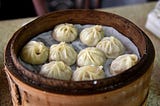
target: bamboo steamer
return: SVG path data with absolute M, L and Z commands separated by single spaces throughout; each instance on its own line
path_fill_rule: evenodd
M 93 10 L 66 10 L 62 11 L 52 12 L 46 15 L 39 17 L 33 21 L 26 25 L 22 27 L 17 31 L 7 44 L 4 56 L 5 73 L 6 73 L 9 83 L 12 100 L 14 106 L 107 106 L 139 106 L 144 105 L 148 94 L 149 89 L 149 85 L 155 54 L 153 45 L 151 41 L 143 31 L 130 21 L 122 17 L 115 14 L 104 12 L 97 11 Z M 25 68 L 19 63 L 18 58 L 19 52 L 24 45 L 31 39 L 37 35 L 45 31 L 51 30 L 54 26 L 61 23 L 86 24 L 98 24 L 106 26 L 110 26 L 114 28 L 127 37 L 136 45 L 139 51 L 141 58 L 139 62 L 135 66 L 120 74 L 112 77 L 98 80 L 88 81 L 82 81 L 78 82 L 53 79 L 45 78 L 40 75 L 33 72 L 29 71 Z

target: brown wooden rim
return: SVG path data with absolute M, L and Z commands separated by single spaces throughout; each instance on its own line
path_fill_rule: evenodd
M 115 14 L 104 12 L 97 11 L 93 10 L 68 10 L 64 11 L 54 12 L 53 14 L 63 13 L 76 11 L 83 12 L 97 12 L 101 14 L 108 14 L 114 16 L 112 17 L 117 17 L 122 19 L 129 23 L 144 37 L 146 44 L 145 53 L 141 56 L 141 60 L 135 66 L 128 70 L 116 76 L 108 78 L 98 80 L 89 81 L 77 81 L 79 82 L 71 81 L 66 81 L 55 79 L 50 79 L 34 73 L 25 69 L 19 62 L 16 55 L 14 48 L 14 43 L 21 32 L 23 32 L 28 27 L 42 19 L 47 18 L 45 17 L 50 16 L 50 14 L 40 17 L 26 25 L 19 29 L 10 40 L 6 48 L 4 60 L 5 60 L 5 65 L 12 74 L 23 82 L 38 89 L 43 90 L 50 92 L 56 93 L 67 94 L 76 95 L 80 95 L 91 94 L 100 93 L 113 90 L 124 86 L 132 82 L 143 75 L 151 65 L 152 64 L 154 60 L 155 54 L 154 48 L 152 43 L 145 33 L 139 28 L 134 24 L 128 20 L 122 17 Z M 94 82 L 96 81 L 97 83 L 95 86 Z M 140 70 L 138 71 L 135 70 Z

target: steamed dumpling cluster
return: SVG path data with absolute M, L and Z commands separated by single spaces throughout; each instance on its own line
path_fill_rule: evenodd
M 31 41 L 27 43 L 22 49 L 21 53 L 21 57 L 23 60 L 24 61 L 30 64 L 35 64 L 33 65 L 38 64 L 42 64 L 46 62 L 48 58 L 48 55 L 49 51 L 47 47 L 45 46 L 43 42 Z
M 59 42 L 58 44 L 52 44 L 48 49 L 43 42 L 34 41 L 30 41 L 30 42 L 26 44 L 22 50 L 21 55 L 22 60 L 30 64 L 42 64 L 41 69 L 39 74 L 49 78 L 53 78 L 63 80 L 68 80 L 79 81 L 92 80 L 101 79 L 106 77 L 105 71 L 103 68 L 108 58 L 114 59 L 113 60 L 109 68 L 110 72 L 113 76 L 121 73 L 135 65 L 138 61 L 138 59 L 137 55 L 133 54 L 125 54 L 125 48 L 123 44 L 122 44 L 120 40 L 113 36 L 108 37 L 104 37 L 104 33 L 103 28 L 101 25 L 94 25 L 90 27 L 82 29 L 78 36 L 78 31 L 74 25 L 72 24 L 66 23 L 64 24 L 60 24 L 55 27 L 52 32 L 52 36 L 55 40 Z M 71 45 L 72 42 L 76 40 L 77 39 L 87 47 L 83 49 L 78 52 L 75 50 L 74 46 Z M 73 66 L 76 65 L 77 67 L 75 71 L 74 71 L 70 68 Z M 79 39 L 78 38 L 79 35 Z
M 73 24 L 66 23 L 64 24 L 60 24 L 55 27 L 53 31 L 52 35 L 54 39 L 60 42 L 69 42 L 73 41 L 77 38 L 78 34 L 77 30 L 74 26 Z

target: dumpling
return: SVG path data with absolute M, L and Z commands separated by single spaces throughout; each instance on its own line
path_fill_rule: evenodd
M 20 55 L 23 61 L 24 61 L 30 64 L 41 64 L 46 62 L 48 58 L 49 52 L 48 48 L 45 46 L 43 42 L 31 41 L 29 42 L 23 47 Z
M 112 75 L 116 75 L 121 73 L 135 65 L 138 61 L 138 59 L 137 55 L 133 54 L 126 54 L 119 56 L 114 60 L 112 62 L 110 68 L 110 72 Z
M 110 37 L 105 37 L 97 44 L 96 48 L 97 48 L 103 51 L 105 54 L 107 58 L 115 58 L 124 53 L 125 52 L 125 48 L 121 42 L 116 38 L 112 36 Z
M 62 42 L 58 44 L 53 44 L 50 48 L 49 59 L 50 61 L 54 60 L 58 61 L 62 61 L 66 64 L 69 65 L 73 65 L 76 61 L 77 57 L 77 53 L 72 46 L 64 42 Z
M 80 34 L 80 38 L 81 42 L 87 45 L 88 46 L 96 46 L 99 41 L 104 37 L 104 33 L 103 29 L 101 25 L 97 25 L 87 28 L 83 29 Z
M 70 80 L 72 75 L 72 71 L 70 67 L 63 62 L 61 61 L 52 61 L 49 63 L 44 64 L 41 68 L 40 74 L 46 77 L 51 78 L 59 79 L 64 80 Z
M 89 47 L 87 48 L 86 48 L 80 51 L 77 58 L 77 62 L 78 66 L 82 66 L 91 65 L 99 66 L 104 64 L 106 60 L 105 54 L 103 53 L 104 52 L 94 47 Z
M 69 42 L 73 41 L 77 38 L 78 34 L 78 32 L 76 28 L 75 28 L 73 24 L 66 23 L 64 24 L 60 24 L 55 27 L 52 34 L 53 38 L 58 41 Z
M 102 66 L 84 66 L 79 68 L 78 68 L 74 71 L 72 76 L 72 80 L 77 81 L 94 80 L 97 79 L 101 79 L 105 78 L 105 73 L 102 68 L 104 67 Z

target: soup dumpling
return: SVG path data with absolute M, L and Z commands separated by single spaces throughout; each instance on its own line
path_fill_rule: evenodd
M 44 64 L 41 68 L 40 74 L 46 77 L 51 78 L 59 79 L 64 80 L 70 80 L 72 75 L 72 71 L 70 67 L 63 62 L 61 61 L 52 61 L 49 63 Z
M 23 61 L 24 61 L 30 64 L 41 64 L 46 62 L 48 58 L 49 51 L 47 47 L 45 46 L 43 42 L 31 41 L 29 42 L 23 47 L 20 55 Z
M 112 36 L 110 37 L 105 37 L 98 43 L 96 47 L 103 51 L 104 51 L 105 54 L 107 58 L 115 58 L 124 53 L 125 52 L 125 48 L 123 44 L 122 45 L 121 41 L 116 38 Z
M 110 72 L 112 75 L 116 75 L 121 73 L 135 65 L 138 61 L 138 59 L 137 55 L 133 54 L 126 54 L 119 56 L 114 60 L 112 62 L 110 68 Z
M 54 44 L 50 47 L 49 60 L 51 61 L 55 60 L 56 61 L 62 61 L 66 64 L 68 65 L 72 65 L 76 62 L 77 54 L 73 47 L 70 45 L 64 42 L 62 42 L 58 44 Z
M 105 54 L 103 53 L 104 52 L 94 47 L 89 47 L 87 48 L 86 48 L 80 51 L 77 58 L 77 62 L 78 66 L 82 66 L 91 65 L 99 66 L 104 64 L 106 60 Z
M 105 73 L 102 68 L 104 67 L 102 66 L 82 66 L 84 67 L 77 68 L 75 72 L 74 70 L 72 77 L 72 80 L 77 81 L 79 81 L 92 80 L 105 78 Z
M 87 28 L 83 29 L 80 34 L 80 38 L 81 42 L 87 45 L 88 46 L 96 46 L 99 41 L 104 37 L 104 33 L 103 29 L 101 25 L 97 25 Z
M 75 28 L 73 24 L 66 23 L 64 24 L 60 24 L 55 27 L 52 33 L 53 38 L 58 41 L 61 42 L 59 41 L 68 42 L 74 41 L 77 37 L 78 35 L 78 32 L 76 28 Z

